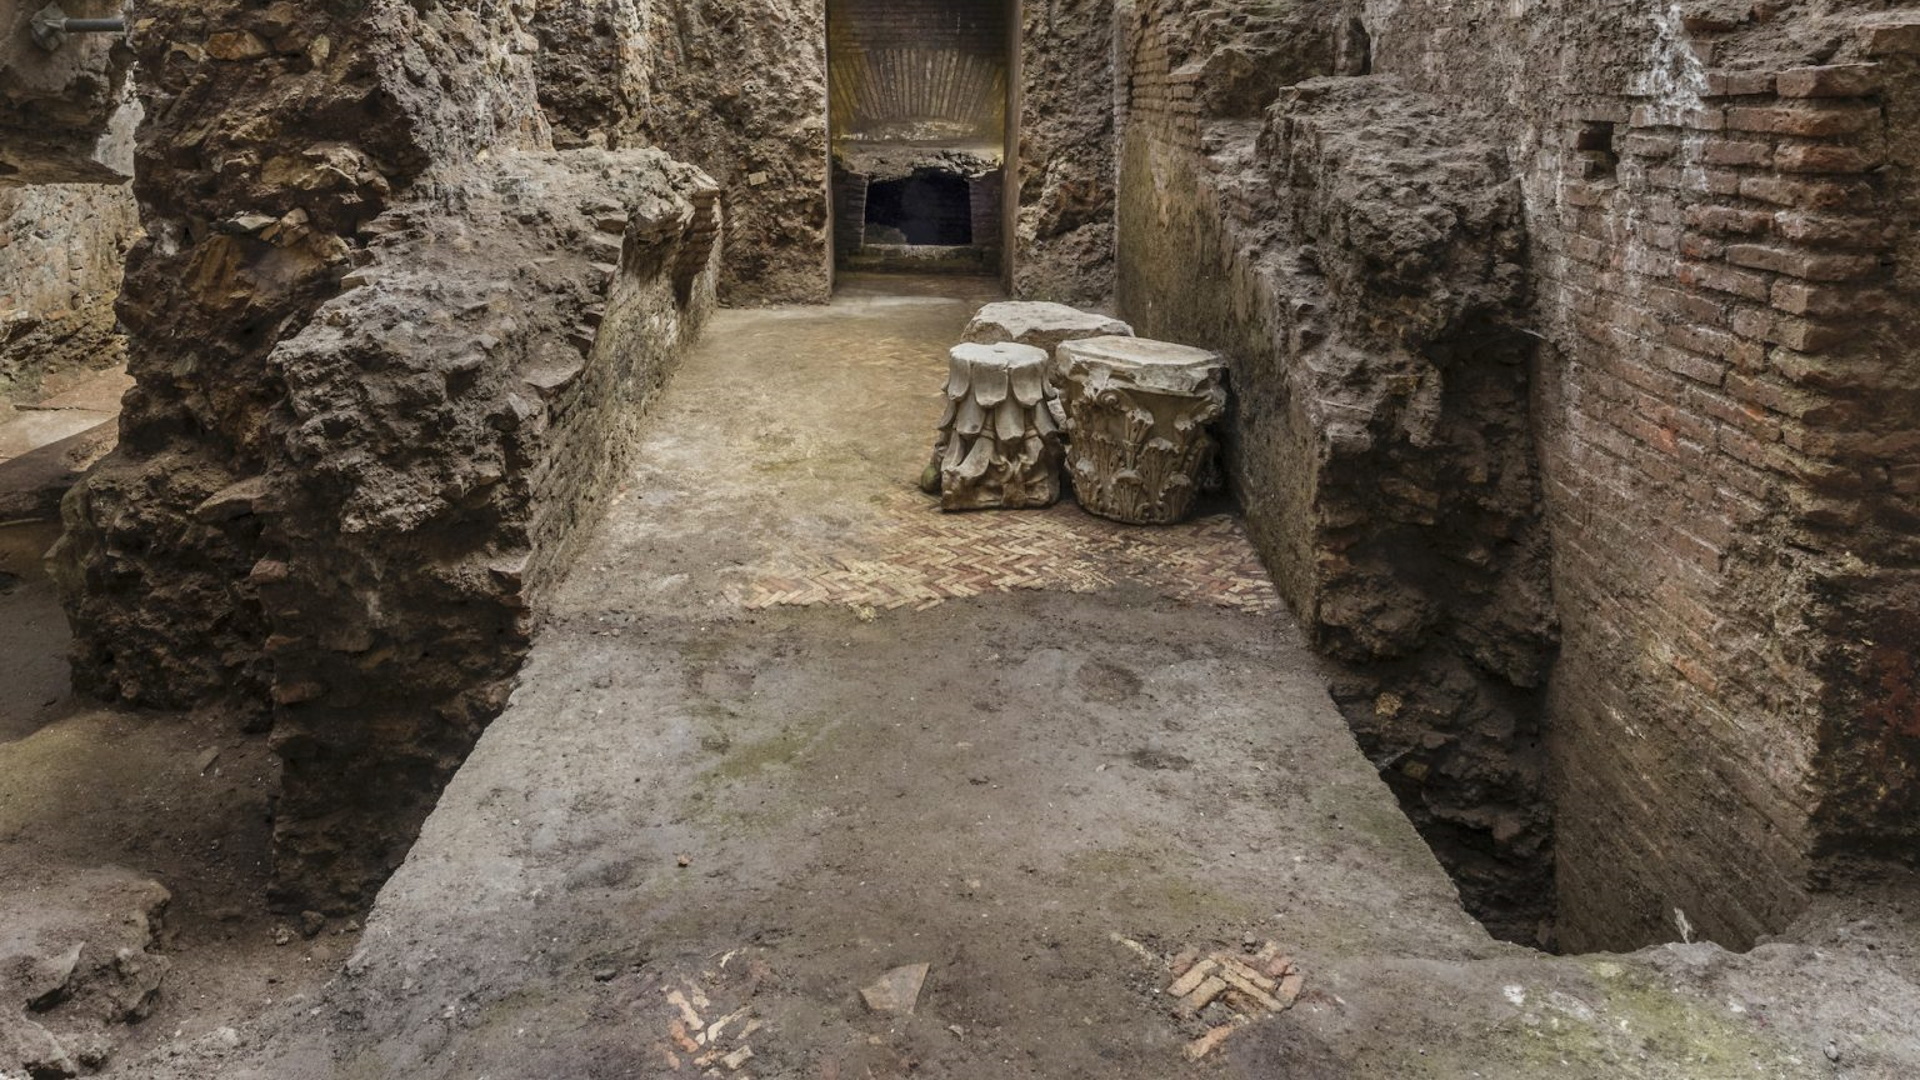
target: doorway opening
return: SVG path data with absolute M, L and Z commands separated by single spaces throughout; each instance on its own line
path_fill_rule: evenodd
M 837 270 L 1002 273 L 1005 255 L 1007 171 L 1017 0 L 828 0 L 835 263 Z
M 968 180 L 953 173 L 934 170 L 918 170 L 906 179 L 870 182 L 865 211 L 866 234 L 870 241 L 915 245 L 963 246 L 973 244 L 973 229 Z

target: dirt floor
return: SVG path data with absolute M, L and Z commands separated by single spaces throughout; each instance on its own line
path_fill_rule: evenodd
M 90 1051 L 117 1062 L 164 1060 L 203 1039 L 226 1047 L 234 1027 L 273 1004 L 317 992 L 358 939 L 346 924 L 315 926 L 272 917 L 264 905 L 276 765 L 261 736 L 245 734 L 230 717 L 111 710 L 74 698 L 68 681 L 66 621 L 40 559 L 58 536 L 58 524 L 42 514 L 0 523 L 0 1076 L 10 1080 L 8 1050 L 39 1033 L 22 1021 L 59 1037 L 82 1068 Z M 21 970 L 79 946 L 79 959 L 60 994 L 32 1006 L 7 994 L 21 988 Z M 92 395 L 70 408 L 103 414 L 86 418 L 94 428 L 112 420 L 120 377 L 115 373 L 90 380 L 75 393 Z M 38 503 L 45 472 L 0 469 L 0 485 L 15 481 L 34 486 L 0 490 Z
M 1353 742 L 1307 650 L 1221 507 L 1173 530 L 1118 530 L 1068 507 L 1020 514 L 941 515 L 913 486 L 930 446 L 946 349 L 985 290 L 950 281 L 908 296 L 857 281 L 829 308 L 725 312 L 655 407 L 634 474 L 554 605 L 514 699 L 457 776 L 360 935 L 330 926 L 311 942 L 253 914 L 264 875 L 266 756 L 218 719 L 101 714 L 66 704 L 3 719 L 0 868 L 50 882 L 69 869 L 111 862 L 156 875 L 174 894 L 158 1010 L 106 1072 L 139 1080 L 732 1076 L 768 1078 L 1565 1077 L 1909 1077 L 1920 1074 L 1920 996 L 1912 884 L 1820 907 L 1795 938 L 1736 957 L 1708 944 L 1673 944 L 1629 956 L 1551 957 L 1494 941 L 1461 910 L 1455 890 Z M 1279 1016 L 1247 996 L 1187 1016 L 1167 992 L 1185 950 L 1220 954 L 1272 975 Z M 876 1013 L 859 993 L 893 968 L 922 963 L 927 972 L 912 1013 Z M 31 584 L 1 598 L 0 625 L 51 612 Z M 1232 1031 L 1216 1051 L 1190 1062 L 1189 1043 L 1215 1027 Z
M 100 709 L 73 700 L 65 687 L 63 623 L 47 582 L 30 579 L 0 595 L 0 831 L 0 960 L 45 956 L 80 944 L 83 960 L 115 967 L 118 951 L 128 949 L 160 991 L 148 1001 L 102 1009 L 93 991 L 119 996 L 127 983 L 117 971 L 85 972 L 75 980 L 75 1000 L 30 1013 L 35 1022 L 60 1037 L 115 1046 L 113 1061 L 161 1058 L 245 1020 L 273 1003 L 318 991 L 356 940 L 344 925 L 310 929 L 267 914 L 264 904 L 274 763 L 262 740 L 220 716 L 135 713 Z M 146 915 L 152 924 L 130 934 L 125 925 Z M 8 1044 L 7 1018 L 0 1018 L 0 1047 Z M 13 999 L 0 1007 L 20 1011 L 26 1001 Z M 126 1076 L 146 1075 L 138 1064 Z

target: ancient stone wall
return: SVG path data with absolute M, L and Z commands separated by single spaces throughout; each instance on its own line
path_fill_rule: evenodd
M 544 145 L 547 136 L 533 99 L 531 73 L 513 18 L 484 25 L 469 5 L 356 4 L 348 15 L 284 2 L 272 5 L 153 3 L 138 10 L 139 89 L 149 118 L 139 135 L 135 186 L 147 235 L 130 253 L 119 313 L 132 338 L 128 368 L 139 384 L 125 401 L 121 453 L 97 471 L 75 501 L 75 543 L 99 546 L 84 587 L 73 590 L 77 682 L 98 694 L 176 707 L 224 693 L 265 695 L 257 597 L 245 578 L 259 555 L 255 518 L 201 522 L 190 511 L 223 488 L 262 473 L 275 450 L 266 419 L 286 392 L 265 358 L 278 342 L 298 332 L 351 268 L 359 230 L 436 161 L 468 161 L 482 148 Z M 171 613 L 164 619 L 138 615 L 147 607 Z
M 641 407 L 662 383 L 712 305 L 718 187 L 657 151 L 501 155 L 490 168 L 376 218 L 361 285 L 321 307 L 312 325 L 269 355 L 289 392 L 274 426 L 283 446 L 262 479 L 215 498 L 202 514 L 260 517 L 266 552 L 251 572 L 269 628 L 275 746 L 284 768 L 275 836 L 279 898 L 285 905 L 332 910 L 353 904 L 366 884 L 382 880 L 416 825 L 503 700 L 531 637 L 533 612 L 623 471 Z
M 0 11 L 0 184 L 120 183 L 130 171 L 124 153 L 124 138 L 129 129 L 127 81 L 132 54 L 118 34 L 72 34 L 57 50 L 47 51 L 34 42 L 30 24 L 44 4 L 21 0 Z M 99 18 L 123 15 L 129 0 L 66 0 L 62 9 L 73 18 Z
M 827 150 L 826 0 L 776 0 L 747 9 L 721 0 L 579 0 L 537 5 L 529 21 L 540 47 L 534 58 L 539 98 L 558 147 L 659 148 L 700 167 L 721 182 L 729 213 L 728 257 L 722 271 L 721 294 L 724 302 L 740 305 L 825 302 L 829 294 Z
M 20 3 L 0 12 L 0 414 L 37 399 L 45 376 L 115 366 L 123 357 L 113 309 L 126 252 L 138 232 L 137 212 L 127 179 L 133 170 L 132 132 L 141 115 L 130 83 L 131 53 L 119 35 L 72 35 L 54 52 L 34 44 L 29 23 L 42 4 Z M 75 18 L 122 15 L 125 0 L 79 0 L 64 7 Z
M 1022 7 L 1017 218 L 1014 231 L 1013 292 L 1023 298 L 1099 307 L 1111 303 L 1114 288 L 1115 172 L 1113 86 L 1114 5 L 1110 0 L 1024 0 Z
M 126 184 L 65 184 L 0 187 L 0 416 L 15 404 L 35 401 L 47 375 L 112 367 L 125 358 L 114 309 L 126 252 L 138 234 L 137 210 Z
M 1912 857 L 1920 731 L 1913 707 L 1916 381 L 1897 335 L 1909 321 L 1914 71 L 1920 16 L 1869 3 L 1394 3 L 1321 6 L 1169 0 L 1142 8 L 1122 192 L 1122 311 L 1143 329 L 1214 330 L 1240 362 L 1236 471 L 1274 571 L 1324 648 L 1395 656 L 1424 634 L 1459 645 L 1475 680 L 1494 673 L 1514 688 L 1514 732 L 1473 725 L 1516 750 L 1545 735 L 1564 945 L 1620 949 L 1691 932 L 1737 946 L 1784 927 L 1814 888 L 1874 857 Z M 1439 515 L 1508 466 L 1465 472 L 1431 489 L 1363 458 L 1384 498 L 1365 512 L 1325 498 L 1325 476 L 1348 442 L 1375 440 L 1380 410 L 1353 391 L 1374 386 L 1377 342 L 1352 361 L 1320 359 L 1349 329 L 1323 325 L 1362 298 L 1389 313 L 1410 300 L 1367 293 L 1368 278 L 1401 276 L 1417 304 L 1458 304 L 1459 270 L 1482 263 L 1487 233 L 1466 208 L 1516 187 L 1526 247 L 1499 257 L 1524 275 L 1526 307 L 1416 347 L 1450 379 L 1461 355 L 1500 356 L 1462 414 L 1490 448 L 1536 441 L 1541 502 L 1552 537 L 1552 604 L 1537 571 L 1544 547 L 1529 520 L 1519 488 L 1394 554 L 1388 583 L 1464 538 L 1461 592 L 1508 598 L 1465 608 L 1446 590 L 1379 591 L 1375 607 L 1343 608 L 1337 583 L 1385 530 L 1379 510 L 1433 491 Z M 1366 213 L 1368 190 L 1332 171 L 1274 173 L 1273 161 L 1355 163 L 1339 149 L 1357 140 L 1363 151 L 1422 173 L 1447 160 L 1465 185 L 1407 192 L 1402 215 Z M 1391 687 L 1350 716 L 1393 771 L 1435 774 L 1422 749 L 1393 745 L 1408 735 L 1443 741 L 1458 727 L 1424 717 L 1394 736 L 1409 701 Z M 1266 118 L 1236 124 L 1234 103 L 1267 95 L 1275 72 L 1353 76 L 1284 93 Z M 1553 614 L 1564 638 L 1542 710 L 1537 695 Z M 1207 35 L 1251 41 L 1263 23 L 1269 50 L 1244 64 Z M 1354 135 L 1315 122 L 1328 97 L 1350 103 Z M 1402 129 L 1408 101 L 1426 111 L 1428 132 Z M 1382 235 L 1337 225 L 1356 216 L 1393 224 Z M 1267 212 L 1282 222 L 1276 244 L 1251 227 Z M 1206 72 L 1248 72 L 1245 95 Z M 1179 294 L 1181 276 L 1226 286 Z M 1335 245 L 1367 254 L 1357 277 Z M 1419 416 L 1418 383 L 1400 383 Z
M 121 307 L 133 376 L 118 450 L 69 496 L 57 565 L 75 632 L 75 680 L 100 696 L 167 708 L 226 702 L 268 724 L 284 769 L 276 819 L 276 899 L 295 909 L 341 910 L 362 901 L 398 860 L 443 783 L 503 700 L 527 641 L 531 609 L 620 466 L 620 434 L 710 308 L 719 229 L 718 191 L 701 173 L 654 152 L 553 151 L 536 93 L 531 4 L 373 2 L 349 5 L 153 3 L 141 7 L 139 87 L 148 105 L 136 180 L 147 236 L 132 251 Z
M 587 147 L 615 148 L 632 147 L 652 96 L 653 54 L 650 21 L 656 4 L 651 0 L 572 0 L 539 4 L 532 13 L 531 28 L 540 45 L 535 61 L 539 99 L 550 125 L 555 146 L 561 149 Z
M 1530 339 L 1525 332 L 1525 238 L 1519 186 L 1487 120 L 1379 78 L 1309 78 L 1334 68 L 1340 34 L 1314 10 L 1261 5 L 1230 34 L 1181 3 L 1142 4 L 1130 33 L 1128 121 L 1121 180 L 1120 310 L 1142 334 L 1208 344 L 1232 358 L 1231 471 L 1255 536 L 1280 587 L 1319 648 L 1340 663 L 1335 694 L 1416 822 L 1460 878 L 1467 902 L 1505 936 L 1535 942 L 1549 931 L 1550 824 L 1541 799 L 1538 696 L 1555 644 L 1528 411 Z M 1272 80 L 1277 69 L 1303 80 L 1284 91 Z M 1278 96 L 1269 113 L 1256 98 Z
M 772 0 L 745 6 L 728 0 L 654 0 L 650 17 L 652 92 L 634 138 L 701 167 L 722 184 L 729 208 L 728 255 L 722 268 L 721 295 L 730 304 L 825 302 L 830 290 L 825 0 Z

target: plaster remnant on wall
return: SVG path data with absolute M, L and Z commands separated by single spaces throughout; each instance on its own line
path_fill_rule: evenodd
M 1651 99 L 1651 105 L 1666 123 L 1678 124 L 1683 116 L 1701 106 L 1701 97 L 1708 89 L 1705 67 L 1692 47 L 1681 6 L 1676 0 L 1654 0 L 1651 16 L 1655 32 L 1647 65 L 1629 89 L 1634 95 Z

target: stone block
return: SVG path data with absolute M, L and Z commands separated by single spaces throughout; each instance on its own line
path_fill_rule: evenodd
M 1013 342 L 1041 349 L 1051 354 L 1062 342 L 1099 336 L 1133 336 L 1133 328 L 1120 320 L 1056 303 L 1020 301 L 992 303 L 980 308 L 962 336 L 966 342 L 986 344 Z
M 1168 524 L 1187 517 L 1216 449 L 1208 426 L 1222 415 L 1226 403 L 1225 362 L 1218 354 L 1170 343 L 1129 337 L 1107 336 L 1064 342 L 1057 351 L 1054 376 L 1065 404 L 1072 443 L 1068 465 L 1081 505 L 1094 514 L 1133 524 Z

